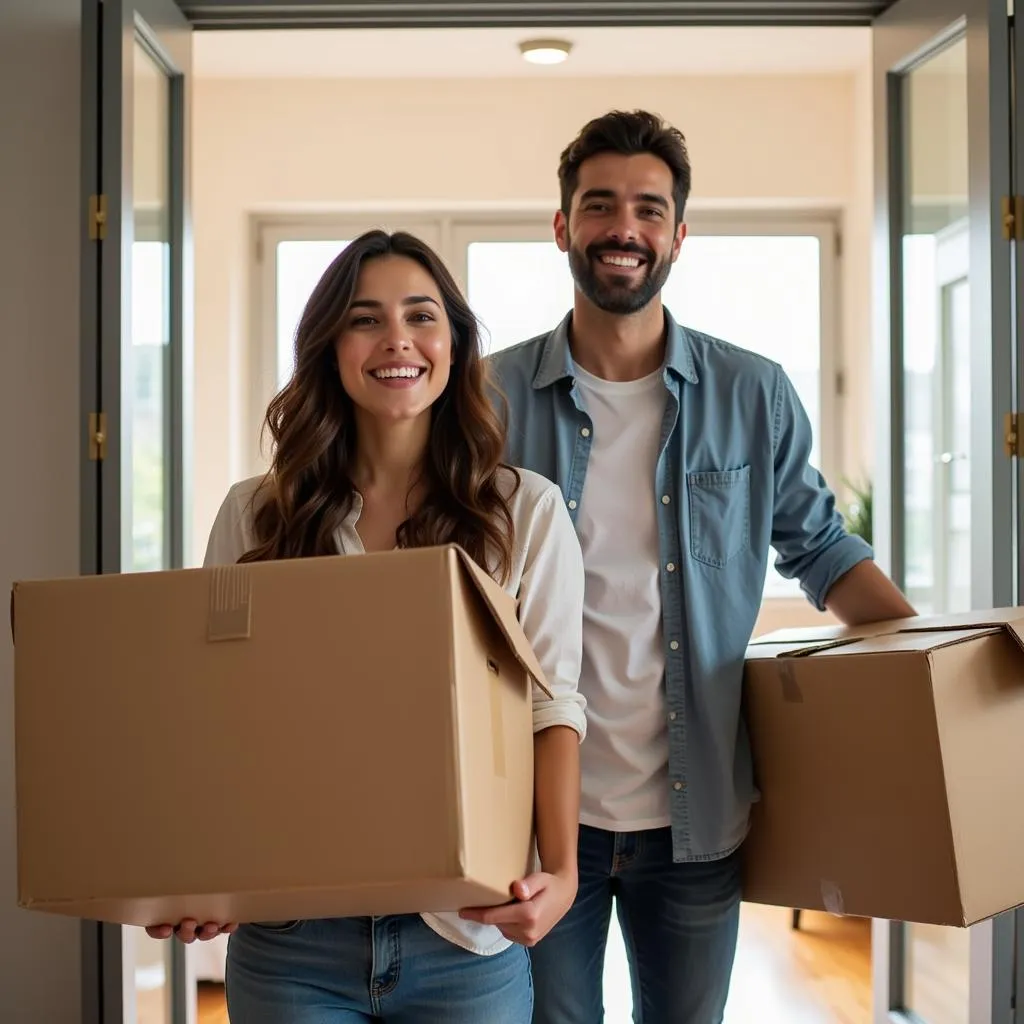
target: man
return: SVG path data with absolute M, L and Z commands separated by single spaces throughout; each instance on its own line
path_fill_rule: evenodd
M 736 944 L 740 897 L 739 856 L 754 792 L 750 750 L 740 709 L 743 656 L 759 613 L 770 545 L 782 575 L 799 579 L 809 599 L 849 624 L 914 614 L 902 595 L 874 564 L 869 546 L 846 533 L 832 494 L 809 461 L 812 439 L 808 418 L 782 368 L 760 356 L 676 325 L 659 296 L 687 233 L 683 219 L 691 181 L 684 136 L 647 112 L 612 112 L 587 124 L 560 157 L 561 208 L 554 217 L 555 241 L 568 258 L 575 282 L 574 309 L 554 331 L 494 355 L 491 366 L 509 403 L 508 459 L 558 482 L 582 543 L 586 572 L 583 690 L 588 700 L 589 735 L 581 750 L 583 772 L 578 895 L 571 911 L 533 951 L 537 1024 L 595 1024 L 603 1019 L 602 972 L 614 896 L 630 963 L 637 1020 L 659 1024 L 713 1024 L 722 1020 Z

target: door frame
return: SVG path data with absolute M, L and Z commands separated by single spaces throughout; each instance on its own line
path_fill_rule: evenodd
M 82 28 L 85 59 L 82 66 L 83 164 L 82 168 L 83 222 L 89 223 L 89 196 L 103 194 L 99 137 L 101 93 L 98 62 L 101 49 L 100 13 L 102 0 L 82 0 Z M 120 929 L 87 923 L 83 924 L 83 1023 L 88 1024 L 122 1024 L 113 1002 L 122 985 Z M 84 233 L 81 254 L 81 369 L 83 422 L 89 412 L 105 408 L 101 401 L 101 368 L 110 376 L 100 359 L 101 294 L 109 302 L 111 285 L 101 272 L 100 247 Z M 104 499 L 112 493 L 102 463 L 90 456 L 90 431 L 84 421 L 81 442 L 81 570 L 84 575 L 110 570 L 100 536 L 118 552 L 120 539 L 105 528 Z M 993 998 L 1009 997 L 1015 969 L 1024 992 L 1024 955 L 1016 965 L 1005 963 L 999 951 L 1013 947 L 1015 924 L 997 919 L 988 927 L 979 925 L 972 937 L 972 969 L 992 977 L 992 988 L 977 996 L 987 998 L 987 1013 L 971 1020 L 990 1020 Z M 888 496 L 892 494 L 897 462 L 882 443 L 876 461 L 876 551 L 880 564 L 899 579 L 904 524 L 900 515 L 890 516 Z M 898 374 L 892 374 L 902 361 L 902 346 L 891 351 L 876 347 L 876 384 L 881 386 L 876 407 L 879 439 L 902 437 L 902 400 Z M 995 90 L 988 72 L 987 26 L 976 25 L 969 16 L 966 23 L 969 51 L 984 50 L 986 75 L 970 84 L 972 96 L 985 92 L 986 132 L 1004 130 L 1009 118 L 1009 77 L 999 71 Z M 907 40 L 917 35 L 930 39 L 947 28 L 934 13 L 935 0 L 903 0 L 874 20 L 875 26 L 900 31 Z M 889 922 L 874 922 L 874 943 L 883 956 L 875 956 L 875 990 L 890 998 L 893 970 L 899 965 L 902 985 L 902 937 Z M 186 513 L 191 505 L 185 492 L 191 475 L 186 461 L 193 447 L 185 433 L 192 422 L 188 387 L 172 400 L 172 436 L 183 440 L 178 453 L 172 455 L 172 474 L 179 484 Z M 1018 565 L 989 565 L 984 582 L 993 595 L 1014 594 L 1013 574 L 1019 587 L 1024 586 L 1024 545 L 1018 544 Z M 984 182 L 971 170 L 971 214 L 981 213 L 990 227 L 997 222 L 1001 187 L 990 190 L 987 166 Z M 1001 446 L 995 431 L 989 459 L 980 468 L 994 496 L 1010 496 L 1014 484 L 1012 474 L 1000 465 Z M 898 301 L 893 284 L 899 285 L 899 255 L 891 244 L 875 246 L 878 285 Z M 1006 317 L 991 317 L 990 332 L 1009 336 L 1010 286 L 993 278 L 987 309 L 1006 308 Z M 231 5 L 220 0 L 177 0 L 179 7 L 198 15 L 197 27 L 217 28 L 217 16 Z M 985 405 L 985 431 L 991 428 L 991 409 L 1009 405 L 1012 374 L 996 375 L 988 365 L 992 387 Z M 170 367 L 173 382 L 191 379 L 191 342 L 188 316 L 180 326 L 182 342 L 180 359 Z M 998 249 L 998 235 L 990 229 L 981 240 L 972 238 L 972 267 L 977 253 L 988 265 L 1004 264 Z M 889 339 L 891 323 L 897 331 L 900 322 L 883 291 L 876 302 L 876 337 Z M 875 124 L 888 126 L 883 143 L 889 142 L 897 124 L 889 119 L 895 96 L 885 81 L 881 104 L 876 97 Z M 886 186 L 900 169 L 888 160 L 888 146 L 875 144 L 876 180 Z M 877 189 L 876 226 L 892 228 L 897 211 L 890 208 L 885 187 Z M 191 255 L 180 278 L 183 291 L 173 297 L 172 307 L 191 309 Z M 190 551 L 188 517 L 172 525 L 172 551 Z M 330 20 L 336 28 L 352 18 L 343 12 L 344 4 L 320 5 L 334 8 Z M 626 23 L 620 13 L 590 17 L 589 24 Z M 991 552 L 994 522 L 986 523 L 980 542 Z M 175 143 L 187 151 L 190 134 L 185 120 Z M 284 15 L 279 22 L 261 21 L 260 28 L 291 27 Z M 1024 913 L 1019 913 L 1015 927 L 1024 950 Z M 761 24 L 794 23 L 765 14 L 755 20 Z M 1018 260 L 1018 294 L 1024 294 L 1024 269 Z M 870 24 L 870 14 L 864 9 L 851 24 Z M 687 23 L 667 16 L 644 24 Z M 1024 360 L 1016 361 L 1020 387 L 1024 387 Z M 721 22 L 740 25 L 754 22 L 741 16 Z M 449 15 L 451 25 L 479 23 L 472 21 Z M 187 221 L 181 251 L 190 253 Z M 389 25 L 408 28 L 408 22 L 397 16 Z M 185 1020 L 185 1007 L 175 1009 L 175 1022 Z M 975 210 L 975 193 L 983 185 L 984 197 Z M 181 197 L 185 211 L 188 203 L 186 176 Z M 184 951 L 175 946 L 175 955 L 184 965 Z M 1024 503 L 1024 481 L 1019 481 L 1020 500 Z M 972 330 L 975 301 L 972 281 Z M 103 145 L 110 150 L 110 132 Z M 989 1 L 988 8 L 1005 7 Z M 153 0 L 136 0 L 140 6 Z
M 904 493 L 904 422 L 902 306 L 903 146 L 905 128 L 901 98 L 903 75 L 962 36 L 967 41 L 968 97 L 971 336 L 992 339 L 992 345 L 974 346 L 972 364 L 971 491 L 990 499 L 987 517 L 972 517 L 972 606 L 985 607 L 1015 604 L 1017 590 L 1013 560 L 996 556 L 994 537 L 1015 535 L 1014 500 L 1015 464 L 1003 453 L 1002 416 L 1012 408 L 1014 354 L 1012 312 L 1011 245 L 1002 234 L 1002 198 L 1011 194 L 1010 89 L 1010 44 L 1006 0 L 900 0 L 874 21 L 873 115 L 875 132 L 874 361 L 875 407 L 877 417 L 875 529 L 874 544 L 877 561 L 901 588 L 904 584 L 906 523 L 902 502 L 893 498 Z M 1024 966 L 1015 962 L 1014 913 L 976 924 L 970 931 L 970 1024 L 1003 1024 L 1012 1019 L 1015 976 Z M 903 1013 L 907 927 L 903 922 L 872 921 L 873 1021 L 877 1024 L 913 1022 L 913 1014 Z
M 182 566 L 190 534 L 192 327 L 192 260 L 189 173 L 191 127 L 189 88 L 191 29 L 174 0 L 82 0 L 82 115 L 80 343 L 81 402 L 80 567 L 83 576 L 121 571 L 121 436 L 131 426 L 123 423 L 122 326 L 130 315 L 130 289 L 121 286 L 131 270 L 124 255 L 134 236 L 134 218 L 129 211 L 132 191 L 131 56 L 137 33 L 142 36 L 151 54 L 170 72 L 168 209 L 170 225 L 169 351 L 166 365 L 168 396 L 165 478 L 169 564 Z M 134 996 L 134 978 L 125 978 L 125 930 L 116 925 L 83 920 L 81 926 L 82 1024 L 123 1024 L 125 1007 Z M 184 945 L 173 943 L 169 958 L 172 1024 L 194 1024 L 195 1013 L 186 983 L 189 966 Z

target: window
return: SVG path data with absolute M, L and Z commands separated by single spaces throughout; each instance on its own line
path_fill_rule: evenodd
M 694 213 L 688 217 L 688 237 L 662 294 L 665 304 L 681 323 L 764 355 L 784 365 L 806 409 L 816 438 L 811 460 L 835 481 L 838 411 L 835 388 L 837 356 L 834 295 L 836 276 L 835 226 L 829 220 L 749 214 L 739 217 Z M 321 272 L 350 238 L 374 226 L 409 229 L 438 250 L 463 288 L 484 329 L 484 344 L 489 353 L 551 329 L 572 306 L 573 284 L 565 256 L 553 245 L 549 215 L 509 214 L 485 218 L 469 216 L 429 217 L 389 215 L 386 223 L 372 219 L 265 221 L 258 226 L 261 289 L 266 336 L 258 408 L 291 373 L 294 332 L 304 303 Z M 765 597 L 797 596 L 800 589 L 775 571 L 771 553 Z

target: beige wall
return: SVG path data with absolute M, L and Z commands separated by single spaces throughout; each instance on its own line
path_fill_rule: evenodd
M 0 593 L 7 595 L 13 579 L 75 575 L 79 570 L 79 440 L 82 436 L 79 395 L 79 250 L 82 222 L 79 209 L 81 0 L 1 0 L 0 7 L 0 216 L 4 239 L 0 251 L 0 435 L 5 439 L 0 504 Z M 0 1020 L 7 1024 L 77 1024 L 81 1021 L 80 926 L 76 921 L 19 910 L 16 906 L 16 856 L 13 737 L 13 654 L 6 620 L 0 632 Z
M 866 87 L 851 75 L 827 77 L 734 77 L 533 81 L 297 81 L 199 80 L 195 90 L 196 386 L 195 558 L 200 558 L 217 505 L 231 481 L 258 468 L 256 433 L 261 409 L 249 409 L 250 355 L 258 344 L 251 317 L 252 263 L 249 215 L 256 211 L 328 209 L 357 204 L 379 208 L 399 202 L 437 209 L 455 205 L 536 204 L 553 209 L 557 199 L 555 168 L 560 150 L 587 119 L 614 107 L 649 107 L 676 123 L 688 137 L 694 168 L 693 205 L 789 207 L 805 205 L 839 211 L 845 231 L 841 311 L 848 393 L 859 403 L 866 401 L 870 361 L 869 268 L 871 202 L 870 83 L 865 72 Z M 842 465 L 855 475 L 869 465 L 871 415 L 847 402 Z

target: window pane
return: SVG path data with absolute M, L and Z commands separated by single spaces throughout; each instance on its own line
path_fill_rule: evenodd
M 136 41 L 133 66 L 134 124 L 132 220 L 134 232 L 130 256 L 130 342 L 122 349 L 124 383 L 122 470 L 126 484 L 122 492 L 122 571 L 156 571 L 169 567 L 170 549 L 168 502 L 170 422 L 169 369 L 171 295 L 169 81 L 145 48 Z
M 820 465 L 821 292 L 819 239 L 815 236 L 778 236 L 690 235 L 682 247 L 680 258 L 663 291 L 663 301 L 676 318 L 687 326 L 757 352 L 782 364 L 790 375 L 811 422 L 815 440 L 811 455 L 814 465 Z M 494 242 L 471 242 L 467 254 L 469 302 L 486 329 L 485 345 L 491 353 L 551 329 L 572 305 L 573 283 L 565 255 L 551 242 Z M 799 595 L 798 585 L 779 576 L 772 565 L 775 555 L 771 552 L 765 596 Z M 510 282 L 515 282 L 515 298 L 510 298 Z
M 467 254 L 469 303 L 484 327 L 484 351 L 494 352 L 552 329 L 572 306 L 574 286 L 566 257 L 553 242 L 499 242 L 471 242 Z
M 905 592 L 920 614 L 941 614 L 970 608 L 970 428 L 971 412 L 969 282 L 967 70 L 966 41 L 962 38 L 915 68 L 902 79 L 902 104 L 906 117 L 902 156 L 904 194 L 902 249 L 904 470 L 903 504 L 905 519 Z
M 283 387 L 294 370 L 294 347 L 295 333 L 305 305 L 318 281 L 333 260 L 352 240 L 297 240 L 281 242 L 277 245 L 276 260 L 276 316 L 277 388 Z

